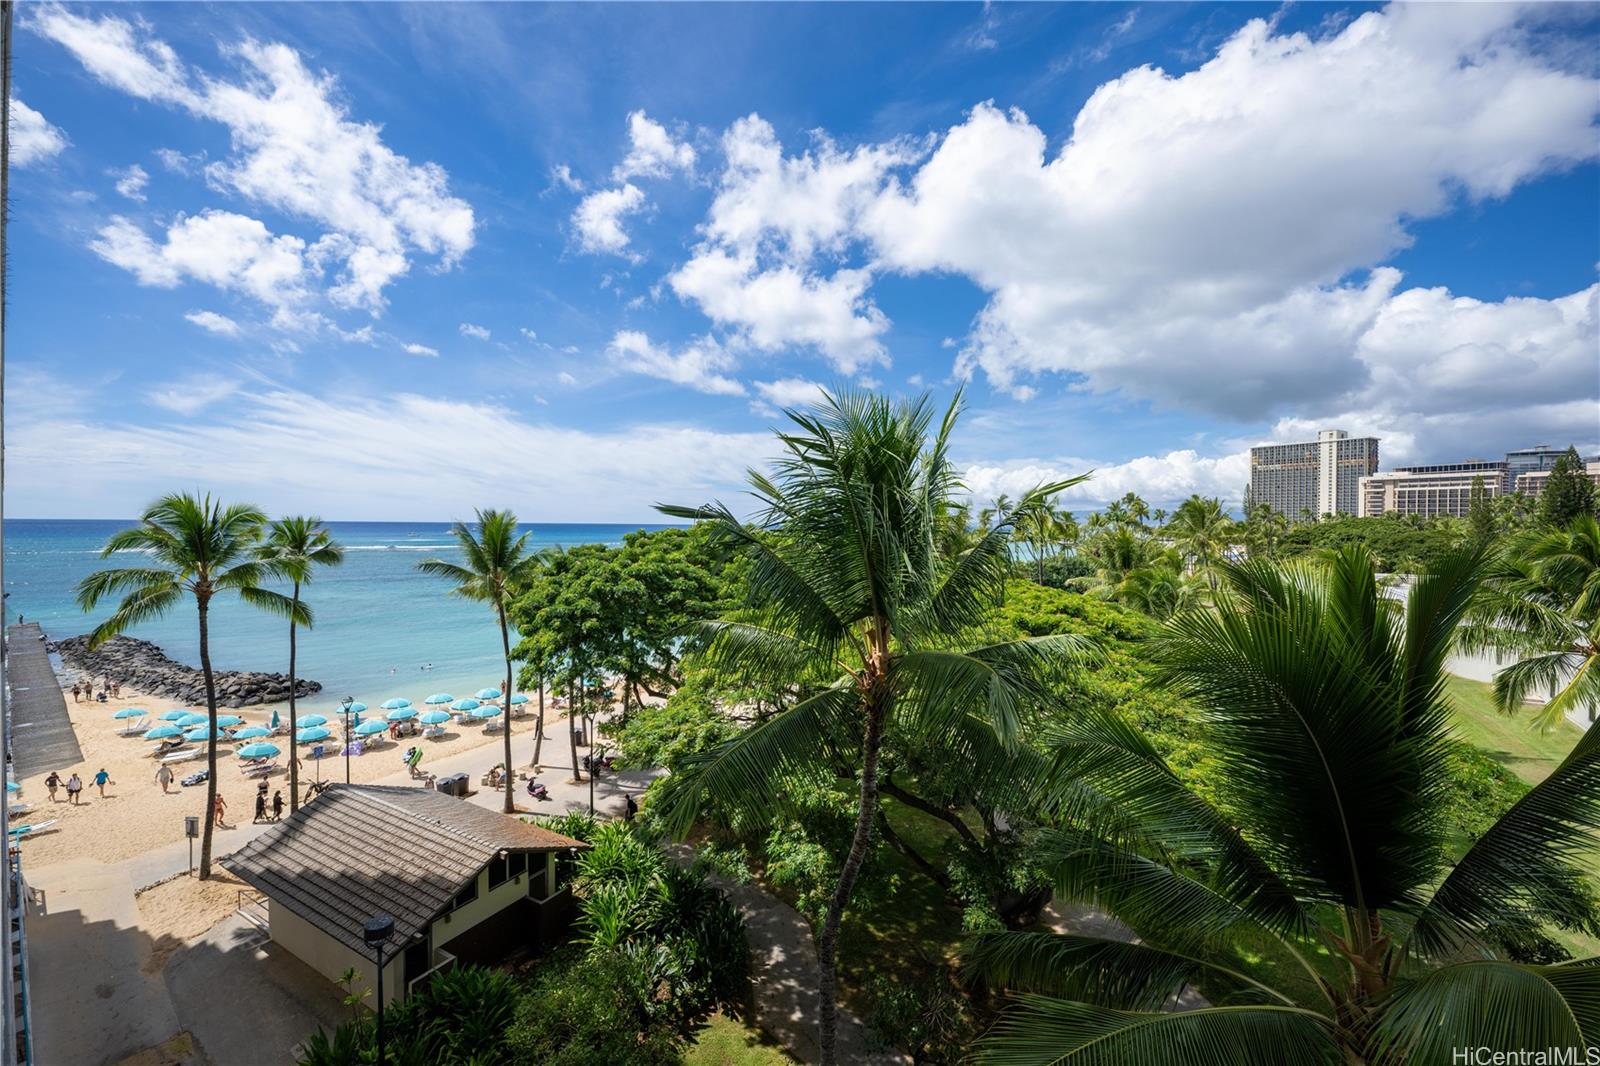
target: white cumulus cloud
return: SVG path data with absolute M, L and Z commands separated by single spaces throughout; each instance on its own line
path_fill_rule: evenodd
M 473 245 L 475 222 L 471 206 L 450 194 L 447 173 L 434 163 L 413 163 L 384 144 L 377 126 L 350 118 L 333 76 L 308 69 L 298 52 L 284 45 L 245 39 L 222 50 L 240 70 L 234 79 L 194 71 L 143 23 L 135 24 L 113 15 L 94 18 L 49 5 L 31 16 L 30 27 L 67 48 L 100 82 L 136 97 L 168 105 L 226 126 L 233 144 L 229 155 L 205 165 L 206 179 L 215 186 L 324 228 L 314 243 L 321 259 L 340 262 L 340 272 L 328 294 L 335 304 L 377 312 L 384 306 L 383 289 L 408 270 L 414 255 L 432 256 L 442 269 L 455 265 Z
M 709 394 L 726 395 L 742 395 L 745 391 L 743 384 L 725 374 L 736 365 L 736 358 L 712 337 L 698 338 L 677 352 L 653 343 L 646 334 L 625 329 L 614 334 L 607 351 L 617 366 L 626 371 L 653 377 Z
M 431 347 L 418 343 L 412 342 L 402 344 L 402 349 L 409 354 L 416 356 L 434 358 L 438 357 L 440 353 L 436 348 Z
M 111 171 L 116 178 L 115 189 L 124 198 L 137 202 L 144 202 L 146 198 L 144 191 L 149 179 L 148 172 L 139 164 L 133 164 L 124 169 Z
M 63 151 L 70 144 L 65 134 L 41 114 L 18 98 L 12 97 L 10 104 L 10 162 L 14 167 L 26 167 L 48 160 Z
M 605 189 L 589 194 L 579 204 L 572 217 L 583 250 L 591 252 L 624 253 L 631 239 L 622 224 L 625 218 L 642 210 L 646 204 L 643 190 L 629 182 L 618 188 Z
M 204 330 L 223 336 L 237 336 L 240 332 L 240 325 L 233 318 L 208 310 L 195 310 L 185 314 L 185 319 Z
M 693 169 L 697 155 L 691 144 L 674 139 L 663 125 L 649 118 L 642 109 L 628 114 L 629 151 L 623 160 L 613 171 L 613 181 L 624 182 L 633 177 L 665 177 L 676 171 Z
M 305 299 L 308 276 L 304 242 L 295 236 L 273 235 L 261 221 L 225 211 L 207 211 L 195 216 L 180 216 L 159 240 L 152 239 L 144 230 L 123 216 L 114 216 L 89 245 L 102 258 L 132 273 L 140 284 L 171 288 L 187 278 L 248 295 L 285 313 Z
M 459 331 L 462 335 L 474 339 L 486 341 L 491 338 L 491 332 L 487 327 L 465 322 L 460 324 Z

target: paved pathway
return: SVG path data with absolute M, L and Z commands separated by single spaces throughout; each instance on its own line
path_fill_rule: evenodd
M 37 623 L 20 623 L 6 628 L 7 682 L 10 689 L 11 741 L 17 779 L 27 778 L 57 766 L 68 766 L 82 761 L 83 757 L 68 712 L 60 682 L 50 663 L 42 629 Z
M 804 1063 L 820 1062 L 820 1050 L 817 1038 L 817 963 L 811 926 L 797 911 L 759 886 L 734 883 L 713 873 L 709 880 L 723 890 L 745 918 L 751 957 L 753 999 L 757 1023 Z M 871 1043 L 862 1021 L 842 1006 L 838 1014 L 838 1055 L 840 1062 L 870 1066 L 910 1063 L 910 1058 L 897 1052 L 868 1052 Z M 685 866 L 693 860 L 694 850 L 686 845 L 669 845 L 668 852 L 673 861 Z
M 152 946 L 151 938 L 141 930 L 133 886 L 125 869 L 88 860 L 57 864 L 44 877 L 30 870 L 30 883 L 45 890 L 48 913 L 27 919 L 33 1021 L 36 1041 L 35 1061 L 46 1066 L 113 1062 L 168 1040 L 181 1029 L 177 1014 L 161 974 L 145 972 Z

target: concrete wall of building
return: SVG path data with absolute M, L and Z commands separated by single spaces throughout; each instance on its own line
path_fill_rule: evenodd
M 340 984 L 346 971 L 353 968 L 357 975 L 352 989 L 357 993 L 370 992 L 363 1001 L 370 1009 L 376 1006 L 377 967 L 375 954 L 364 956 L 319 929 L 277 901 L 268 898 L 269 928 L 272 939 L 334 984 Z M 386 945 L 383 980 L 385 1001 L 391 1004 L 404 996 L 401 962 L 402 944 Z

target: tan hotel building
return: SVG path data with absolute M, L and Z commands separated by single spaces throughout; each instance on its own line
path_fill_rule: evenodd
M 1374 517 L 1389 514 L 1433 516 L 1443 515 L 1461 517 L 1469 512 L 1473 481 L 1481 478 L 1486 493 L 1491 498 L 1501 495 L 1505 488 L 1506 463 L 1502 461 L 1468 460 L 1462 462 L 1398 468 L 1392 471 L 1362 478 L 1360 484 L 1360 517 Z

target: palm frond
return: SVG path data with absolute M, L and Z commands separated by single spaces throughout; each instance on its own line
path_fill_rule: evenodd
M 1049 682 L 1063 675 L 1069 667 L 1089 662 L 1100 650 L 1093 641 L 1075 634 L 1058 634 L 1009 641 L 966 650 L 913 650 L 896 657 L 897 717 L 911 717 L 933 722 L 945 722 L 974 713 L 987 723 L 1004 745 L 1014 746 L 1020 737 L 1027 706 L 1040 704 L 1050 697 Z
M 795 706 L 749 729 L 716 748 L 686 760 L 666 782 L 657 804 L 669 832 L 680 838 L 690 830 L 706 798 L 765 818 L 779 807 L 781 800 L 773 783 L 784 773 L 825 763 L 832 738 L 845 738 L 849 731 L 843 728 L 858 701 L 852 685 L 848 681 L 799 701 Z
M 1236 982 L 1255 996 L 1294 1005 L 1287 996 L 1236 970 L 1200 957 L 1160 949 L 1146 944 L 1088 936 L 1038 932 L 1005 931 L 980 934 L 971 941 L 963 953 L 967 970 L 995 987 L 1093 1003 L 1125 1010 L 1157 1011 L 1186 986 L 1208 975 Z
M 167 586 L 180 587 L 181 578 L 168 570 L 153 568 L 117 568 L 93 572 L 79 583 L 76 597 L 79 607 L 85 611 L 93 610 L 103 598 L 125 591 L 144 591 Z
M 275 615 L 292 621 L 297 625 L 310 628 L 314 622 L 314 615 L 310 606 L 304 600 L 297 600 L 273 591 L 247 585 L 239 590 L 241 598 L 247 603 Z
M 1263 926 L 1283 936 L 1302 937 L 1311 927 L 1310 916 L 1296 895 L 1241 834 L 1233 821 L 1181 780 L 1144 736 L 1114 714 L 1089 712 L 1060 721 L 1047 741 L 1053 760 L 1050 810 L 1058 820 L 1105 841 L 1132 848 L 1147 841 L 1188 861 L 1202 863 L 1212 870 L 1211 887 Z
M 1370 1061 L 1385 1066 L 1452 1061 L 1452 1053 L 1467 1047 L 1515 1056 L 1532 1050 L 1600 1048 L 1600 959 L 1554 966 L 1535 966 L 1496 960 L 1472 961 L 1445 966 L 1399 986 L 1384 1005 L 1372 1035 Z
M 170 584 L 154 584 L 139 591 L 133 592 L 122 601 L 115 612 L 91 632 L 89 639 L 90 646 L 95 647 L 143 622 L 152 620 L 164 614 L 179 602 L 185 596 L 182 587 Z
M 1032 995 L 1020 998 L 978 1043 L 974 1061 L 982 1066 L 1280 1066 L 1338 1066 L 1345 1061 L 1326 1018 L 1299 1008 L 1269 1005 L 1209 1008 L 1183 1012 L 1131 1012 Z
M 1414 922 L 1411 941 L 1426 954 L 1441 954 L 1478 939 L 1506 912 L 1530 911 L 1545 920 L 1568 925 L 1584 917 L 1571 911 L 1570 881 L 1584 871 L 1583 858 L 1594 853 L 1596 832 L 1600 832 L 1600 729 L 1589 729 L 1556 770 L 1519 800 L 1471 846 L 1440 884 Z

